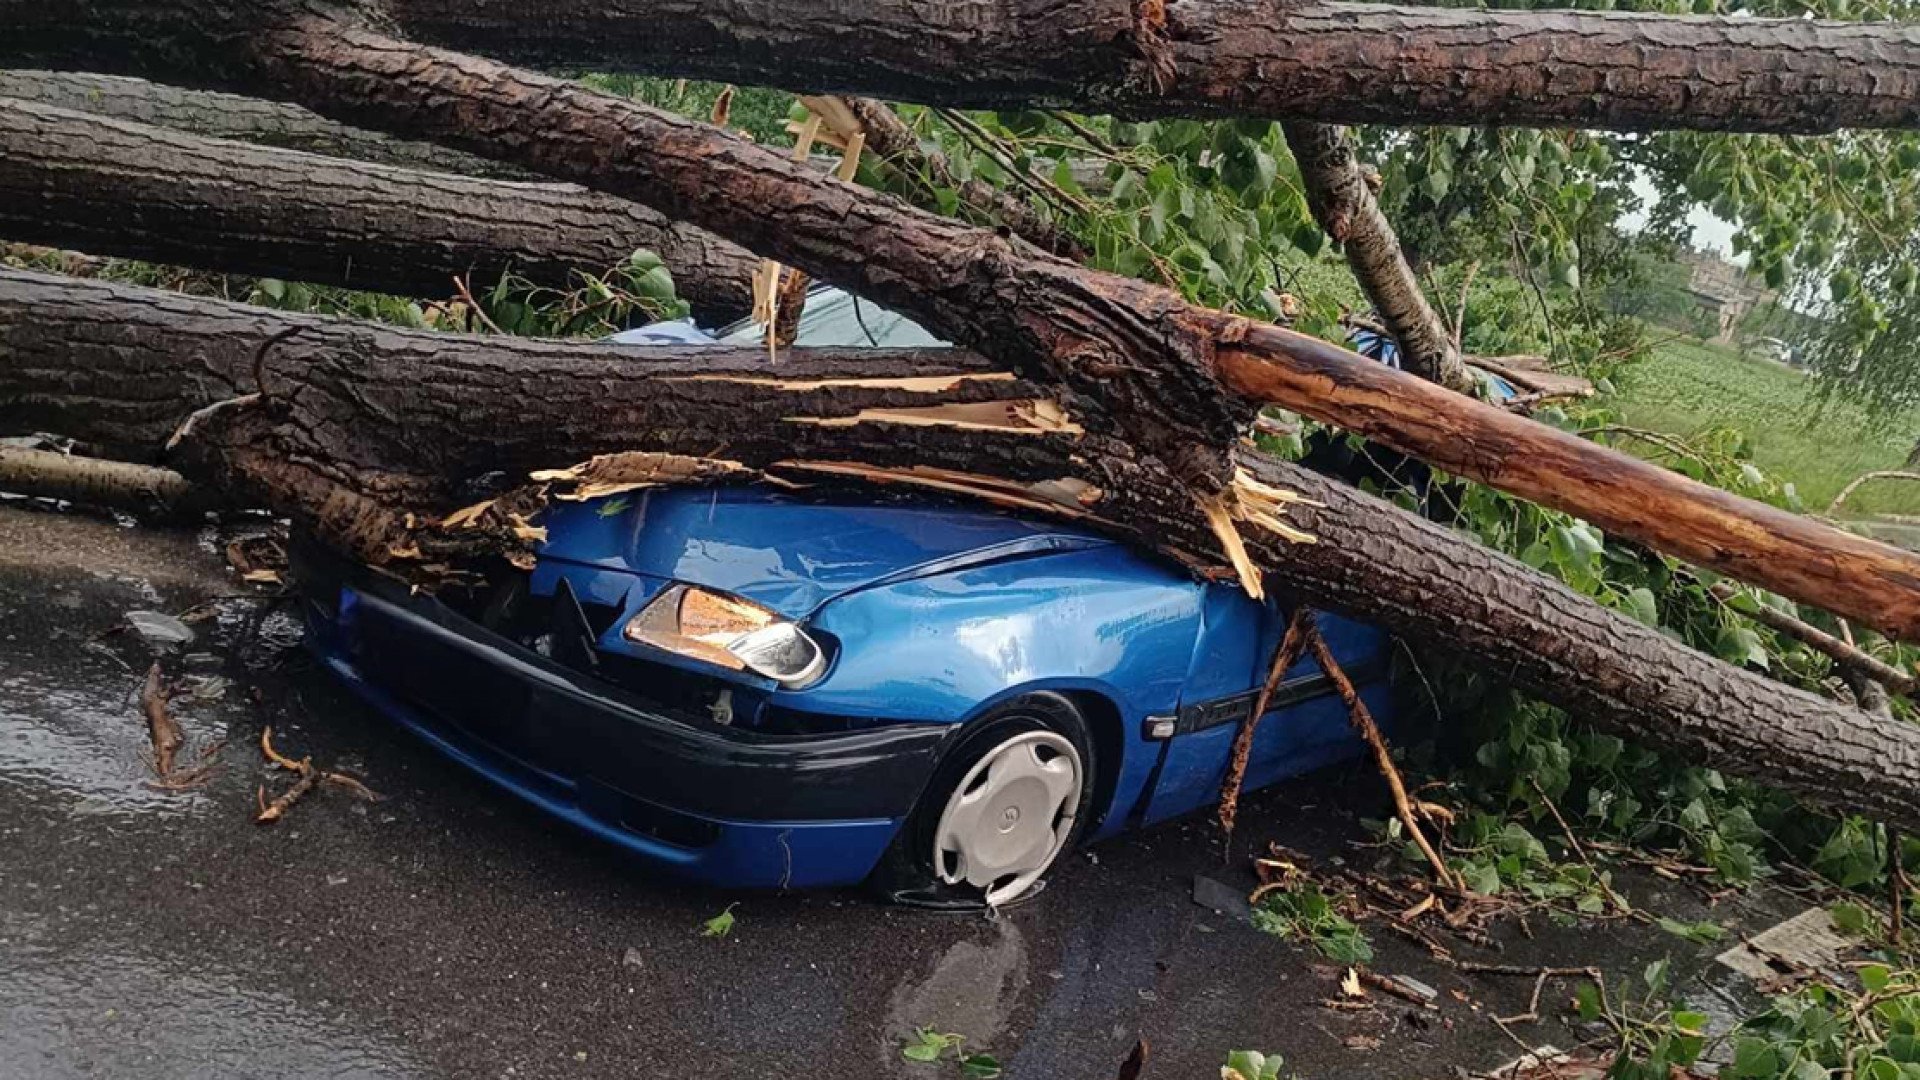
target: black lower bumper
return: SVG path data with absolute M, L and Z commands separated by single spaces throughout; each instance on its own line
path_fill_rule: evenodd
M 429 726 L 433 735 L 512 783 L 561 789 L 545 794 L 564 797 L 585 789 L 623 794 L 649 805 L 706 819 L 797 822 L 905 817 L 929 779 L 951 729 L 944 725 L 905 724 L 826 734 L 772 735 L 674 715 L 638 694 L 566 668 L 486 629 L 430 598 L 417 596 L 369 573 L 308 564 L 295 570 L 309 596 L 314 648 L 335 667 L 346 665 L 368 685 L 406 707 L 408 724 Z

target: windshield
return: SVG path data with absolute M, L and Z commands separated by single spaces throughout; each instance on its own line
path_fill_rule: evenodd
M 833 287 L 822 286 L 809 290 L 793 344 L 797 347 L 883 347 L 894 348 L 943 347 L 949 345 L 907 318 Z M 723 344 L 742 345 L 758 344 L 764 342 L 764 327 L 750 318 L 741 320 L 717 331 L 714 337 Z

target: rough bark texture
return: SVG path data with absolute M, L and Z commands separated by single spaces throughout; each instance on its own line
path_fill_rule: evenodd
M 1015 108 L 1039 104 L 1133 115 L 1251 115 L 1342 123 L 1441 123 L 1809 132 L 1920 125 L 1920 28 L 1912 25 L 1563 11 L 1501 11 L 1267 0 L 967 0 L 825 0 L 799 18 L 782 0 L 562 0 L 533 7 L 448 0 L 384 0 L 376 8 L 418 39 L 538 66 L 683 75 L 968 107 Z M 0 54 L 10 63 L 58 66 L 78 48 L 99 47 L 105 56 L 172 51 L 184 16 L 206 45 L 235 47 L 276 8 L 322 6 L 305 0 L 245 5 L 237 0 L 3 0 L 0 8 Z
M 646 203 L 675 218 L 696 223 L 756 252 L 914 316 L 935 332 L 1035 375 L 1046 373 L 1076 391 L 1097 395 L 1135 443 L 1202 490 L 1219 491 L 1227 481 L 1226 449 L 1252 419 L 1254 407 L 1223 392 L 1210 368 L 1219 315 L 1191 307 L 1167 290 L 1031 252 L 992 232 L 916 210 L 699 123 L 551 78 L 318 20 L 259 37 L 256 47 L 263 82 L 334 118 L 426 137 Z
M 1473 381 L 1438 314 L 1432 308 L 1404 256 L 1397 237 L 1380 208 L 1354 154 L 1345 132 L 1335 126 L 1304 122 L 1285 123 L 1284 133 L 1302 174 L 1308 205 L 1321 227 L 1341 248 L 1358 282 L 1400 347 L 1404 369 L 1458 391 L 1470 392 Z
M 319 21 L 263 38 L 262 79 L 335 118 L 425 136 L 648 203 L 766 255 L 916 316 L 931 329 L 1031 375 L 1046 375 L 1097 402 L 1142 453 L 1156 457 L 1202 499 L 1226 489 L 1225 451 L 1251 421 L 1253 401 L 1280 403 L 1496 487 L 1588 518 L 1611 531 L 1911 640 L 1920 638 L 1920 557 L 1742 498 L 1471 400 L 1306 336 L 1191 306 L 1169 291 L 1017 249 L 1004 240 L 812 173 L 768 151 L 698 124 L 526 72 Z M 1216 378 L 1246 397 L 1231 399 Z
M 263 389 L 268 401 L 232 407 L 202 423 L 187 461 L 211 481 L 270 498 L 277 509 L 335 529 L 381 527 L 384 540 L 419 538 L 392 521 L 405 508 L 430 517 L 520 482 L 528 469 L 563 466 L 599 450 L 653 450 L 697 457 L 709 479 L 762 468 L 791 479 L 839 475 L 989 493 L 998 477 L 1005 490 L 1077 492 L 1050 507 L 1191 560 L 1225 559 L 1205 518 L 1165 472 L 1100 432 L 1096 406 L 1078 402 L 1068 415 L 1076 422 L 1019 420 L 1017 410 L 998 425 L 947 425 L 901 409 L 1046 399 L 963 352 L 793 354 L 770 369 L 756 350 L 621 350 L 495 338 L 464 338 L 297 316 L 122 286 L 0 271 L 0 426 L 47 427 L 130 451 L 155 447 L 177 428 L 181 417 L 210 403 Z M 1860 810 L 1905 827 L 1920 825 L 1920 727 L 1881 720 L 1708 658 L 1458 534 L 1337 483 L 1258 455 L 1242 455 L 1240 524 L 1250 550 L 1272 579 L 1315 605 L 1391 625 L 1416 637 L 1475 655 L 1491 669 L 1618 732 L 1730 772 L 1757 777 L 1838 810 Z M 1284 518 L 1313 541 L 1294 542 L 1268 524 L 1284 502 Z M 256 368 L 260 346 L 279 339 Z
M 296 105 L 218 92 L 165 85 L 129 77 L 70 72 L 0 70 L 0 96 L 196 134 L 346 159 L 478 177 L 506 179 L 535 179 L 525 170 L 429 143 L 402 139 L 337 123 Z
M 740 248 L 632 202 L 568 185 L 515 183 L 356 162 L 192 135 L 0 97 L 0 238 L 211 270 L 269 276 L 428 298 L 450 297 L 453 277 L 472 275 L 477 288 L 510 269 L 537 285 L 565 288 L 578 286 L 576 271 L 603 273 L 643 247 L 661 256 L 699 319 L 711 326 L 744 316 L 751 308 L 750 278 L 758 260 Z
M 220 2 L 91 0 L 88 20 L 46 19 L 0 40 L 1 46 L 139 61 L 204 79 L 241 78 L 343 121 L 420 136 L 634 199 L 915 316 L 933 330 L 1031 375 L 1044 375 L 1097 402 L 1139 454 L 1165 463 L 1184 489 L 1218 509 L 1232 500 L 1227 450 L 1251 420 L 1254 401 L 1276 402 L 1369 436 L 1457 473 L 1591 519 L 1612 531 L 1910 640 L 1920 638 L 1920 557 L 1722 492 L 1467 399 L 1311 338 L 1191 306 L 1168 291 L 1020 250 L 1001 237 L 926 214 L 816 173 L 715 129 L 560 81 L 350 27 L 301 0 L 282 0 L 265 29 L 258 9 L 235 10 Z M 206 11 L 190 28 L 178 25 L 181 5 Z M 1258 577 L 1243 557 L 1236 563 L 1250 582 Z M 108 43 L 128 53 L 101 54 Z
M 1920 124 L 1920 25 L 1568 11 L 1505 11 L 1264 0 L 820 0 L 799 16 L 785 0 L 557 0 L 535 6 L 450 0 L 385 0 L 371 5 L 415 39 L 536 66 L 681 75 L 957 106 L 1018 109 L 1042 105 L 1135 115 L 1256 116 L 1341 123 L 1535 124 L 1545 126 L 1818 132 L 1850 127 L 1910 127 Z M 5 0 L 0 3 L 0 54 L 45 67 L 80 42 L 116 43 L 121 56 L 177 39 L 179 16 L 193 17 L 202 39 L 226 48 L 263 23 L 263 8 L 301 6 L 305 0 L 243 5 L 234 0 Z

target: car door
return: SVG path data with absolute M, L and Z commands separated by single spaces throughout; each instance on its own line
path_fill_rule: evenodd
M 1277 601 L 1255 602 L 1234 584 L 1209 585 L 1189 676 L 1145 816 L 1152 823 L 1217 803 L 1238 731 L 1253 706 L 1292 613 Z M 1350 726 L 1345 705 L 1313 657 L 1306 654 L 1286 672 L 1270 700 L 1251 747 L 1243 788 L 1250 790 L 1355 755 L 1363 748 Z M 1383 727 L 1391 724 L 1391 703 L 1386 674 L 1388 637 L 1375 627 L 1319 612 L 1316 622 L 1330 649 Z
M 1250 599 L 1236 583 L 1207 584 L 1201 610 L 1201 623 L 1179 709 L 1162 753 L 1159 774 L 1147 804 L 1145 821 L 1159 821 L 1209 804 L 1217 799 L 1238 725 L 1237 720 L 1250 706 L 1257 673 L 1271 649 L 1265 642 L 1272 630 L 1273 608 Z

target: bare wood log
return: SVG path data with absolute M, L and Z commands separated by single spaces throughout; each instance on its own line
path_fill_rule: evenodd
M 469 176 L 519 180 L 538 179 L 522 169 L 426 142 L 402 139 L 337 123 L 297 105 L 207 90 L 165 85 L 128 77 L 79 72 L 0 70 L 0 96 L 213 138 L 245 142 L 331 157 Z
M 1454 342 L 1416 280 L 1397 239 L 1361 170 L 1345 132 L 1335 126 L 1297 121 L 1284 124 L 1284 133 L 1302 174 L 1308 205 L 1322 229 L 1338 244 L 1367 297 L 1399 345 L 1405 370 L 1458 391 L 1471 393 L 1473 381 Z
M 1742 613 L 1805 644 L 1833 660 L 1842 667 L 1852 669 L 1904 696 L 1912 696 L 1920 683 L 1914 676 L 1883 662 L 1850 642 L 1825 632 L 1789 614 L 1763 603 L 1756 603 L 1753 610 Z M 1719 582 L 1710 589 L 1711 594 L 1723 603 L 1729 602 L 1739 591 L 1731 583 Z
M 1136 455 L 1088 399 L 1065 399 L 1078 431 L 1056 424 L 947 427 L 925 414 L 897 419 L 913 402 L 1045 399 L 968 354 L 851 356 L 795 352 L 769 372 L 756 350 L 636 350 L 440 335 L 285 314 L 123 286 L 0 271 L 0 424 L 56 428 L 106 444 L 152 449 L 198 404 L 253 388 L 252 358 L 260 343 L 296 324 L 302 329 L 265 360 L 263 381 L 288 404 L 284 415 L 240 412 L 205 426 L 197 474 L 312 523 L 414 514 L 428 519 L 593 452 L 641 449 L 679 455 L 682 482 L 750 476 L 762 468 L 810 482 L 846 476 L 1012 501 L 1029 512 L 1056 512 L 1203 566 L 1225 561 L 1210 523 L 1166 468 Z M 1879 719 L 1708 658 L 1448 529 L 1332 481 L 1259 455 L 1241 454 L 1235 488 L 1247 549 L 1288 597 L 1390 627 L 1414 639 L 1453 649 L 1617 734 L 1735 774 L 1775 784 L 1823 807 L 1865 813 L 1910 829 L 1920 825 L 1920 727 Z M 1288 538 L 1276 523 L 1309 535 L 1311 543 Z M 1281 491 L 1296 495 L 1274 519 Z
M 1259 116 L 1327 122 L 1823 132 L 1849 127 L 1907 128 L 1920 124 L 1920 27 L 1900 24 L 1573 11 L 1515 11 L 1270 0 L 1095 0 L 1067 5 L 1044 0 L 835 0 L 810 7 L 804 20 L 780 0 L 558 0 L 534 6 L 447 0 L 385 0 L 372 6 L 415 39 L 535 66 L 677 75 L 954 106 L 1002 109 L 1045 105 L 1137 116 Z M 221 0 L 87 0 L 54 6 L 37 0 L 0 3 L 0 55 L 14 65 L 56 66 L 82 42 L 123 58 L 179 39 L 179 12 L 191 12 L 203 41 L 239 47 L 274 5 Z
M 39 497 L 63 499 L 85 505 L 122 510 L 130 513 L 166 517 L 212 508 L 220 502 L 211 491 L 197 487 L 173 470 L 39 450 L 0 446 L 0 491 Z
M 643 247 L 661 256 L 699 319 L 711 325 L 742 317 L 750 307 L 750 277 L 756 260 L 744 250 L 637 204 L 570 185 L 479 179 L 339 159 L 202 137 L 35 103 L 0 98 L 0 236 L 21 241 L 210 270 L 277 277 L 428 298 L 447 298 L 455 276 L 488 282 L 509 269 L 538 286 L 577 287 L 577 272 L 603 273 Z

